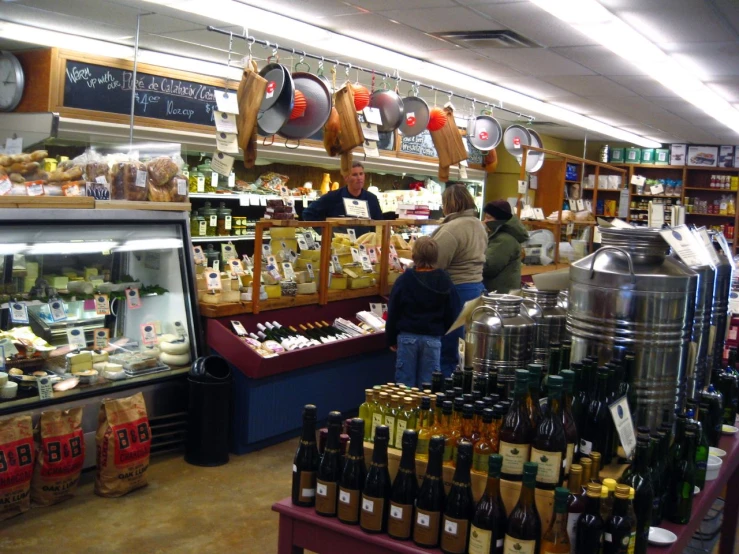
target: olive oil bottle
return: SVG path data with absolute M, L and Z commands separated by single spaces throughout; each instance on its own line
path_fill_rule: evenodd
M 498 454 L 491 454 L 488 459 L 488 475 L 486 488 L 476 507 L 471 523 L 469 554 L 502 554 L 505 535 L 507 527 L 507 519 L 505 507 L 500 492 L 500 478 L 502 462 L 502 457 Z
M 339 411 L 329 412 L 328 419 L 328 435 L 325 449 L 318 467 L 316 489 L 316 513 L 323 516 L 336 517 L 337 506 L 338 484 L 342 470 L 343 459 L 340 448 L 340 437 L 342 426 L 342 415 Z
M 604 524 L 600 511 L 601 495 L 601 485 L 591 482 L 588 486 L 586 509 L 577 522 L 576 531 L 576 547 L 575 552 L 580 553 L 592 553 L 597 554 L 601 550 L 603 538 Z
M 493 454 L 493 446 L 491 440 L 492 425 L 494 411 L 491 409 L 483 409 L 481 435 L 478 441 L 474 443 L 473 450 L 473 473 L 485 475 L 489 473 L 488 464 L 489 455 Z
M 550 521 L 549 526 L 542 536 L 541 547 L 541 552 L 548 554 L 569 554 L 571 549 L 571 544 L 567 529 L 567 503 L 569 492 L 568 488 L 556 487 L 554 495 L 554 505 L 553 516 Z M 547 385 L 551 386 L 551 381 L 549 380 Z
M 446 500 L 441 531 L 441 550 L 446 554 L 465 554 L 467 550 L 470 528 L 470 520 L 474 514 L 475 506 L 473 498 L 470 477 L 470 470 L 472 462 L 472 453 L 473 445 L 468 440 L 457 445 L 456 452 L 457 456 L 456 465 L 451 488 Z
M 414 506 L 418 492 L 418 482 L 416 476 L 415 456 L 418 439 L 418 434 L 412 430 L 405 430 L 402 437 L 402 454 L 400 464 L 391 490 L 387 531 L 389 536 L 398 540 L 407 540 L 411 539 Z
M 311 507 L 315 506 L 316 476 L 320 460 L 316 438 L 316 429 L 317 409 L 315 405 L 309 404 L 304 407 L 303 414 L 303 430 L 293 462 L 292 489 L 292 504 L 303 507 Z
M 564 475 L 564 464 L 566 463 L 567 441 L 562 420 L 561 407 L 562 377 L 558 375 L 548 375 L 548 399 L 546 415 L 539 425 L 531 449 L 531 461 L 538 464 L 536 487 L 545 490 L 552 490 L 562 485 Z
M 372 419 L 373 409 L 373 389 L 365 389 L 365 402 L 360 405 L 359 410 L 359 416 L 365 423 L 365 433 L 364 440 L 367 441 L 371 440 L 373 417 Z
M 504 420 L 500 433 L 499 453 L 503 456 L 502 479 L 517 481 L 522 481 L 524 463 L 530 459 L 530 450 L 534 432 L 526 403 L 529 384 L 529 372 L 524 370 L 516 370 L 516 376 L 513 402 Z
M 362 501 L 360 515 L 360 527 L 367 533 L 380 533 L 386 531 L 387 518 L 391 488 L 391 481 L 388 469 L 388 462 L 387 453 L 389 437 L 389 429 L 385 426 L 381 426 L 376 430 L 372 461 L 367 473 L 362 494 Z
M 540 546 L 542 530 L 541 521 L 535 502 L 535 491 L 537 464 L 527 461 L 523 466 L 522 486 L 518 502 L 511 513 L 508 521 L 508 525 L 504 540 L 504 553 L 515 552 L 519 554 L 536 554 L 540 552 Z
M 629 514 L 629 502 L 630 487 L 626 485 L 617 485 L 614 495 L 612 513 L 610 517 L 606 522 L 605 528 L 603 550 L 604 554 L 628 554 L 630 546 L 635 537 L 636 522 L 632 520 Z
M 431 434 L 431 418 L 432 414 L 431 407 L 431 399 L 427 396 L 423 396 L 421 402 L 421 407 L 419 417 L 417 440 L 417 447 L 414 448 L 416 455 L 419 459 L 428 459 L 428 447 Z
M 433 548 L 438 547 L 440 524 L 446 498 L 442 476 L 442 460 L 445 449 L 445 438 L 441 436 L 432 436 L 429 445 L 429 459 L 426 472 L 416 502 L 413 535 L 413 540 L 417 545 L 427 548 Z
M 339 485 L 338 519 L 344 523 L 355 525 L 359 523 L 362 489 L 366 479 L 366 469 L 364 457 L 363 439 L 364 433 L 364 421 L 359 418 L 351 419 L 349 451 L 345 457 L 344 465 Z

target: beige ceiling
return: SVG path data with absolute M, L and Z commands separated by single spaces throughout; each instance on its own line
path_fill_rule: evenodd
M 739 136 L 648 77 L 650 60 L 641 60 L 637 66 L 627 62 L 597 44 L 592 38 L 578 33 L 526 0 L 268 0 L 241 0 L 247 4 L 280 13 L 343 34 L 442 65 L 549 102 L 664 143 L 685 142 L 739 144 Z M 601 0 L 601 3 L 697 73 L 716 92 L 739 107 L 739 0 Z M 20 0 L 0 3 L 0 19 L 46 28 L 66 31 L 71 27 L 83 35 L 131 45 L 138 11 L 152 12 L 152 5 L 140 0 Z M 228 38 L 205 30 L 212 21 L 172 9 L 155 7 L 156 14 L 142 18 L 142 47 L 225 63 Z M 506 30 L 514 31 L 541 46 L 530 48 L 463 48 L 432 36 L 433 32 Z M 582 138 L 586 132 L 580 128 L 558 125 L 539 129 L 545 133 L 566 138 Z M 20 48 L 19 44 L 3 43 L 0 37 L 0 48 Z M 497 113 L 505 122 L 518 119 L 514 116 Z M 235 47 L 244 55 L 246 45 L 241 41 Z M 300 49 L 300 42 L 282 45 Z M 423 94 L 433 102 L 433 94 L 427 91 Z M 588 139 L 606 138 L 590 133 Z M 258 38 L 270 38 L 257 32 Z M 229 30 L 241 31 L 236 25 Z

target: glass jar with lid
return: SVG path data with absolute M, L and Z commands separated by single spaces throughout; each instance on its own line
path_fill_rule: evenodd
M 204 206 L 199 210 L 200 215 L 203 216 L 206 222 L 206 236 L 217 236 L 217 212 L 219 211 L 211 206 L 210 202 L 206 202 Z
M 203 164 L 199 165 L 197 169 L 204 177 L 205 183 L 205 192 L 215 192 L 217 188 L 217 174 L 214 173 L 211 168 L 211 164 L 210 160 L 206 160 Z M 216 181 L 214 184 L 213 179 L 214 174 L 216 177 Z
M 217 236 L 227 236 L 232 235 L 233 221 L 231 209 L 225 207 L 225 202 L 221 202 L 217 212 Z
M 217 262 L 220 266 L 220 254 L 218 250 L 216 250 L 212 244 L 208 244 L 204 253 L 207 261 L 207 267 L 212 268 L 214 267 L 214 262 Z
M 205 175 L 196 168 L 194 166 L 190 171 L 188 180 L 189 188 L 189 192 L 194 193 L 205 193 Z
M 198 237 L 207 236 L 207 224 L 204 217 L 198 213 L 191 214 L 190 225 L 191 223 L 191 237 Z

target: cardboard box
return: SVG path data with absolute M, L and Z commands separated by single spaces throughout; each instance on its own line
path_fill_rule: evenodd
M 739 168 L 739 146 L 735 146 L 734 161 L 734 167 Z
M 719 167 L 734 167 L 734 146 L 721 145 L 719 152 Z
M 641 164 L 653 164 L 655 157 L 655 150 L 648 148 L 642 148 L 641 151 Z
M 708 167 L 717 167 L 718 161 L 719 148 L 715 146 L 689 146 L 687 156 L 687 165 L 691 166 Z
M 630 164 L 641 164 L 641 148 L 627 148 L 625 151 L 625 163 Z
M 610 163 L 624 163 L 624 148 L 612 148 L 610 151 Z
M 674 144 L 670 146 L 670 165 L 677 166 L 683 166 L 686 164 L 686 160 L 687 146 L 684 144 Z
M 657 165 L 669 165 L 670 161 L 670 153 L 669 149 L 655 149 L 655 156 L 654 163 Z

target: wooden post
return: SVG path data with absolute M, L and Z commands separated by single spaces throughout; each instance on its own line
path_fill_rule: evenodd
M 259 314 L 259 303 L 261 287 L 261 274 L 262 258 L 263 234 L 264 230 L 271 228 L 271 223 L 267 221 L 257 221 L 255 231 L 255 248 L 253 260 L 253 269 L 252 298 L 252 314 Z
M 385 225 L 377 226 L 376 231 L 382 233 L 381 243 L 380 264 L 380 285 L 379 289 L 381 294 L 387 296 L 390 291 L 388 283 L 389 277 L 389 265 L 390 249 L 389 251 L 390 241 L 391 229 L 394 222 L 388 220 Z
M 332 228 L 330 223 L 325 222 L 321 222 L 319 226 L 321 229 L 321 252 L 319 266 L 320 271 L 318 287 L 318 291 L 319 305 L 326 305 L 328 301 L 328 290 L 329 266 L 331 247 Z

